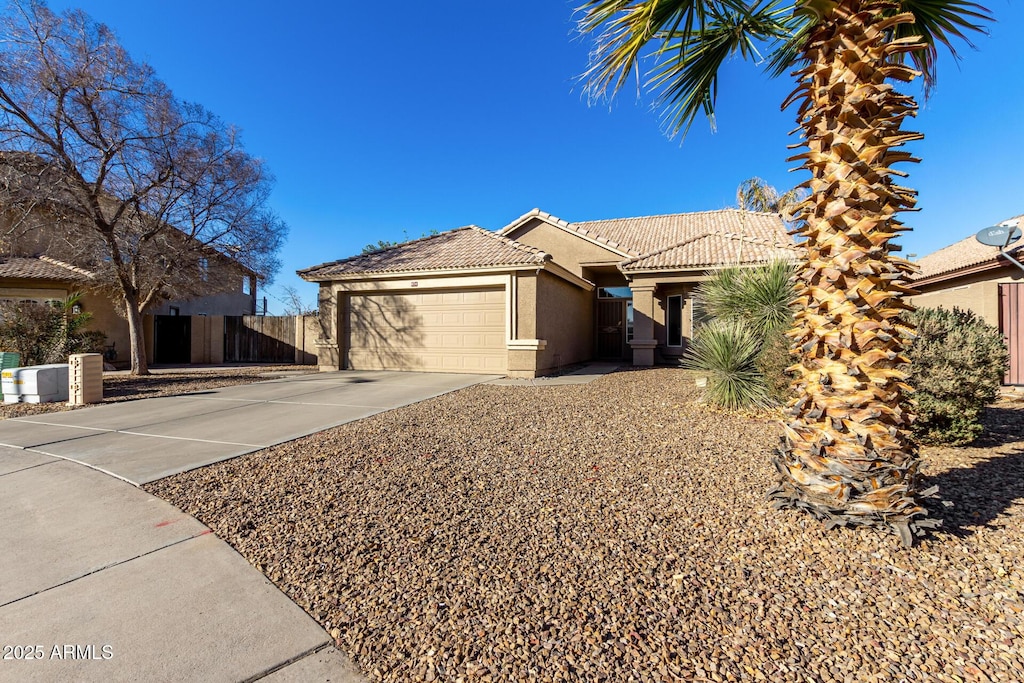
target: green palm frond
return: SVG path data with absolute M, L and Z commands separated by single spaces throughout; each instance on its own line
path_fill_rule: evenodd
M 758 43 L 782 39 L 786 34 L 786 23 L 793 10 L 777 0 L 749 4 L 738 0 L 718 0 L 714 2 L 695 2 L 691 0 L 592 0 L 578 9 L 586 14 L 578 25 L 582 34 L 599 32 L 591 59 L 591 67 L 582 75 L 591 100 L 612 96 L 635 74 L 638 86 L 654 93 L 660 106 L 664 107 L 665 127 L 671 136 L 688 129 L 699 113 L 704 112 L 714 129 L 714 108 L 719 70 L 726 59 L 737 54 L 746 59 L 759 60 Z M 645 58 L 653 59 L 653 66 L 646 74 L 640 75 L 640 61 Z M 648 53 L 642 52 L 649 43 L 657 45 Z
M 658 35 L 669 35 L 681 31 L 688 34 L 703 26 L 706 3 L 700 0 L 589 0 L 576 10 L 584 15 L 578 23 L 577 29 L 581 35 L 595 34 L 596 38 L 591 57 L 591 66 L 583 75 L 588 95 L 593 100 L 613 95 L 621 89 L 632 73 L 637 73 L 642 50 Z
M 901 0 L 899 11 L 913 14 L 915 23 L 897 25 L 894 38 L 920 36 L 925 47 L 908 54 L 917 69 L 922 72 L 927 90 L 933 87 L 936 80 L 936 64 L 939 45 L 945 46 L 956 60 L 960 58 L 954 43 L 959 40 L 974 48 L 969 36 L 971 32 L 987 34 L 983 24 L 993 19 L 989 10 L 981 5 L 964 0 Z

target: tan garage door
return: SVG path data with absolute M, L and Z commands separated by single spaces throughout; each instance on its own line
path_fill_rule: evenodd
M 507 352 L 505 346 L 505 295 L 503 289 L 465 289 L 351 295 L 349 302 L 349 329 L 348 362 L 351 369 L 381 369 L 504 374 L 507 368 Z

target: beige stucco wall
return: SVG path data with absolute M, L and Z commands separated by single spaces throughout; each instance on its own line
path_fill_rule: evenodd
M 693 295 L 699 281 L 705 279 L 703 274 L 691 273 L 670 275 L 664 273 L 658 274 L 635 275 L 631 283 L 633 287 L 655 286 L 651 316 L 653 323 L 653 336 L 657 343 L 654 356 L 656 362 L 677 363 L 683 355 L 693 335 L 692 325 Z M 683 298 L 682 324 L 683 347 L 667 347 L 666 313 L 668 297 L 680 294 Z M 635 314 L 642 314 L 638 307 Z
M 507 235 L 510 239 L 542 250 L 552 256 L 552 260 L 577 276 L 583 276 L 583 267 L 579 264 L 606 261 L 621 261 L 624 257 L 579 236 L 573 235 L 540 219 L 535 218 Z
M 542 271 L 537 278 L 536 316 L 537 320 L 537 338 L 545 340 L 547 345 L 537 353 L 537 371 L 541 373 L 553 371 L 562 366 L 589 360 L 594 356 L 594 292 L 586 290 Z
M 513 335 L 515 339 L 538 339 L 537 313 L 538 273 L 517 273 L 515 277 L 516 287 L 516 323 Z
M 917 287 L 921 293 L 909 298 L 916 307 L 957 308 L 971 310 L 993 326 L 999 326 L 1000 306 L 998 287 L 1001 283 L 1019 283 L 1024 281 L 1024 272 L 1014 266 L 1009 266 L 999 269 L 965 276 L 934 284 Z
M 252 296 L 240 291 L 228 292 L 205 296 L 186 301 L 175 301 L 163 302 L 158 306 L 152 308 L 146 312 L 155 315 L 170 315 L 172 306 L 178 309 L 178 315 L 187 316 L 211 315 L 232 316 L 251 315 L 255 313 Z
M 190 345 L 190 362 L 196 364 L 218 364 L 224 362 L 224 316 L 191 316 L 190 330 L 191 334 Z
M 83 296 L 83 308 L 93 315 L 89 328 L 101 331 L 106 335 L 106 346 L 113 344 L 117 354 L 117 364 L 129 362 L 130 339 L 127 321 L 110 299 L 103 295 L 95 294 L 87 294 Z
M 656 305 L 657 317 L 655 327 L 655 337 L 659 343 L 658 354 L 662 359 L 671 362 L 678 361 L 684 353 L 692 337 L 692 318 L 693 302 L 692 297 L 695 284 L 670 283 L 659 287 L 656 298 Z M 681 294 L 683 307 L 682 314 L 682 329 L 683 343 L 682 347 L 667 347 L 666 311 L 668 304 L 668 297 Z

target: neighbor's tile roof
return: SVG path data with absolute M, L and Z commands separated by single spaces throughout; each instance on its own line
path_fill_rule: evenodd
M 514 231 L 528 218 L 540 217 L 565 229 L 627 254 L 635 258 L 666 249 L 708 234 L 724 234 L 742 235 L 768 244 L 793 245 L 782 219 L 776 214 L 742 211 L 738 209 L 730 209 L 578 222 L 571 223 L 535 208 L 502 230 L 502 234 Z
M 797 254 L 797 248 L 791 244 L 781 245 L 769 240 L 727 233 L 723 234 L 708 233 L 622 263 L 621 270 L 628 272 L 634 271 L 702 268 L 725 265 L 744 265 L 779 260 L 793 260 Z
M 918 280 L 944 275 L 990 262 L 994 264 L 998 262 L 999 248 L 980 244 L 973 235 L 925 256 L 915 262 L 921 271 L 912 278 Z M 1018 224 L 1024 229 L 1024 214 L 1000 223 L 1003 225 Z M 1019 260 L 1024 244 L 1007 250 L 1010 255 Z
M 541 264 L 550 257 L 544 252 L 475 226 L 467 226 L 381 250 L 315 266 L 298 272 L 304 279 L 314 281 L 349 274 L 364 274 L 510 266 Z
M 93 274 L 86 270 L 44 255 L 45 256 L 27 257 L 0 256 L 0 277 L 9 278 L 34 279 L 65 281 L 84 281 L 92 278 Z

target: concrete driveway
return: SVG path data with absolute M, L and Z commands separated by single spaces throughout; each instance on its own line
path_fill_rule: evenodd
M 493 376 L 460 374 L 345 371 L 305 375 L 178 396 L 148 399 L 0 421 L 0 444 L 76 461 L 138 485 L 287 441 L 374 414 L 497 378 Z
M 181 396 L 105 405 L 75 411 L 0 421 L 0 605 L 0 681 L 330 681 L 352 683 L 363 679 L 317 623 L 199 521 L 127 482 L 138 484 L 232 457 L 393 408 L 493 379 L 489 376 L 378 372 L 344 372 L 309 375 Z

